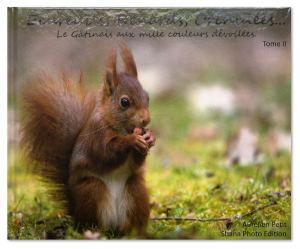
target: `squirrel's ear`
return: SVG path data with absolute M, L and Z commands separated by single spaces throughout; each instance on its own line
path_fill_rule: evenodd
M 107 94 L 107 95 L 111 95 L 114 91 L 118 84 L 119 80 L 119 76 L 116 69 L 116 63 L 117 55 L 115 49 L 112 49 L 109 54 L 107 58 L 106 70 L 104 76 L 104 89 Z
M 125 65 L 124 68 L 124 72 L 133 77 L 137 79 L 138 76 L 135 62 L 131 51 L 127 44 L 123 41 L 119 42 L 119 44 L 121 51 L 120 53 L 121 55 Z

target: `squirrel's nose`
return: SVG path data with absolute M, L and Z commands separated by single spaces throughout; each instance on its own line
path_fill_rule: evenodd
M 142 125 L 143 127 L 147 125 L 151 122 L 151 119 L 149 111 L 145 111 L 143 114 L 142 119 Z

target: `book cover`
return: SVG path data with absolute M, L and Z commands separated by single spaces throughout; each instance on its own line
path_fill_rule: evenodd
M 210 240 L 291 240 L 291 8 L 200 8 L 8 8 L 8 149 L 7 238 L 11 240 L 60 239 L 171 239 Z M 69 172 L 61 182 L 45 186 L 31 169 L 36 165 L 55 160 L 72 168 L 79 141 L 102 140 L 97 128 L 80 140 L 81 133 L 89 123 L 97 109 L 103 106 L 100 88 L 105 84 L 115 85 L 127 77 L 132 77 L 139 82 L 149 97 L 149 117 L 144 123 L 151 123 L 146 127 L 156 134 L 155 145 L 144 139 L 149 147 L 145 162 L 145 191 L 149 197 L 147 204 L 139 198 L 131 202 L 127 211 L 127 220 L 132 209 L 140 210 L 143 205 L 149 206 L 149 212 L 130 220 L 126 234 L 118 233 L 123 223 L 120 213 L 124 212 L 122 204 L 130 185 L 128 179 L 137 174 L 135 170 L 128 175 L 119 170 L 126 164 L 120 164 L 116 174 L 103 172 L 93 176 L 97 182 L 105 185 L 109 194 L 107 198 L 100 192 L 94 204 L 97 215 L 88 213 L 88 203 L 93 203 L 93 197 L 98 190 L 87 190 L 80 204 L 69 204 L 82 209 L 78 219 L 90 214 L 93 226 L 80 231 L 74 224 L 73 214 L 64 202 L 54 201 L 49 197 L 49 189 L 55 192 L 60 183 L 72 193 L 73 198 L 79 198 L 71 182 Z M 90 109 L 85 106 L 86 102 L 68 100 L 62 87 L 54 93 L 50 88 L 41 92 L 45 79 L 41 80 L 41 74 L 53 83 L 52 87 L 61 82 L 71 80 L 85 83 L 87 91 L 96 96 L 97 104 Z M 110 109 L 112 122 L 122 118 L 113 114 L 132 107 L 133 112 L 137 112 L 131 99 L 147 101 L 143 93 L 130 90 L 119 105 Z M 22 97 L 26 91 L 30 92 L 44 103 L 45 115 L 31 116 L 43 111 L 37 102 L 27 113 L 23 108 Z M 21 146 L 26 120 L 35 139 L 31 146 Z M 111 201 L 115 214 L 99 215 Z M 52 123 L 59 128 L 55 131 L 44 129 L 43 122 Z M 145 231 L 139 234 L 138 224 L 141 219 L 146 220 Z M 107 149 L 96 151 L 87 150 L 86 155 L 93 154 L 106 155 Z M 117 151 L 112 151 L 112 160 L 121 160 L 122 155 Z M 94 160 L 91 167 L 100 169 L 105 163 Z M 49 151 L 40 156 L 39 140 Z M 113 179 L 118 192 L 112 192 L 108 179 Z M 80 121 L 82 126 L 74 133 L 67 133 Z M 50 119 L 46 114 L 50 110 L 56 118 L 60 115 L 61 119 Z M 136 73 L 129 53 L 125 46 L 131 51 L 136 67 Z M 66 157 L 60 161 L 56 158 L 61 152 Z M 26 156 L 29 149 L 36 159 Z M 124 70 L 126 76 L 114 77 Z M 42 143 L 49 134 L 48 145 Z M 134 187 L 132 197 L 140 191 Z M 132 135 L 122 132 L 121 138 Z M 108 97 L 116 94 L 112 88 Z M 86 177 L 82 177 L 80 183 L 88 181 Z M 112 64 L 116 55 L 116 68 Z M 111 217 L 106 226 L 104 220 Z M 99 122 L 104 119 L 101 112 Z M 58 107 L 64 101 L 64 107 Z

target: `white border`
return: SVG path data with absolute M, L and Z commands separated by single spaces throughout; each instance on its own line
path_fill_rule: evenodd
M 167 2 L 159 0 L 154 0 L 145 2 L 139 1 L 119 1 L 112 0 L 110 1 L 91 1 L 87 2 L 81 1 L 60 1 L 56 0 L 45 2 L 33 0 L 25 1 L 13 0 L 8 3 L 3 1 L 1 4 L 1 19 L 2 27 L 1 58 L 3 63 L 1 63 L 1 104 L 1 149 L 1 175 L 7 176 L 7 164 L 6 160 L 7 154 L 6 150 L 7 142 L 6 136 L 7 132 L 7 66 L 7 32 L 7 7 L 106 7 L 209 7 L 292 7 L 292 123 L 293 151 L 296 152 L 292 156 L 292 207 L 292 242 L 280 241 L 187 241 L 112 241 L 104 243 L 102 242 L 90 242 L 90 246 L 122 247 L 130 247 L 131 249 L 145 247 L 151 248 L 160 246 L 164 248 L 180 248 L 184 247 L 195 248 L 215 247 L 246 248 L 263 248 L 270 247 L 272 248 L 293 247 L 300 241 L 297 229 L 300 223 L 300 217 L 297 213 L 299 201 L 297 194 L 300 182 L 296 180 L 299 175 L 299 154 L 297 151 L 299 148 L 299 143 L 298 128 L 300 124 L 299 105 L 300 100 L 299 96 L 300 92 L 299 66 L 299 27 L 300 23 L 299 14 L 299 2 L 290 0 L 280 1 L 263 1 L 259 0 L 243 1 L 230 0 L 224 1 L 200 1 L 190 0 L 180 1 L 176 0 Z M 1 239 L 5 241 L 2 246 L 17 247 L 32 247 L 35 242 L 31 241 L 22 242 L 10 241 L 7 240 L 7 205 L 2 205 L 1 214 Z M 66 246 L 66 243 L 72 243 L 72 248 L 82 247 L 88 241 L 69 242 L 65 241 L 55 242 L 55 245 L 48 241 L 42 245 L 51 248 L 58 245 Z M 7 181 L 1 181 L 1 191 L 2 203 L 7 203 Z M 36 246 L 41 246 L 41 243 Z

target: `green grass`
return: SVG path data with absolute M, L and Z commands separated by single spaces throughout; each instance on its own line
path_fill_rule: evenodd
M 208 154 L 199 156 L 199 161 L 190 165 L 182 166 L 174 162 L 167 168 L 163 169 L 153 165 L 147 176 L 148 185 L 151 191 L 151 199 L 154 203 L 151 213 L 156 217 L 165 217 L 167 208 L 169 216 L 185 217 L 190 214 L 195 217 L 203 219 L 212 218 L 230 217 L 238 213 L 245 214 L 264 205 L 271 203 L 275 198 L 267 197 L 267 194 L 280 191 L 279 184 L 282 179 L 290 177 L 290 155 L 284 154 L 280 158 L 270 159 L 274 165 L 277 175 L 271 179 L 266 178 L 266 173 L 269 169 L 268 164 L 241 167 L 237 165 L 232 168 L 224 168 L 214 156 Z M 279 239 L 289 239 L 291 226 L 291 197 L 287 195 L 281 198 L 276 198 L 277 205 L 269 207 L 245 218 L 233 223 L 229 230 L 231 233 L 247 231 L 252 232 L 272 231 L 285 232 L 286 236 L 279 237 Z M 246 239 L 251 239 L 251 237 L 223 237 L 220 231 L 226 228 L 225 222 L 208 222 L 186 221 L 181 222 L 175 221 L 151 221 L 149 231 L 154 237 L 165 238 L 221 239 L 225 238 Z M 270 229 L 247 228 L 243 227 L 243 222 L 262 222 L 267 223 L 271 226 L 273 222 L 284 222 L 286 227 L 277 229 L 270 227 Z M 212 177 L 205 176 L 205 172 L 209 172 L 214 173 Z M 264 236 L 260 237 L 256 236 L 253 239 L 269 238 Z M 179 226 L 181 232 L 176 234 L 176 230 Z M 283 165 L 281 161 L 286 161 L 287 163 Z M 274 236 L 270 239 L 277 239 Z M 183 153 L 178 150 L 177 153 Z
M 152 122 L 151 127 L 157 134 L 157 141 L 147 160 L 147 169 L 146 178 L 150 199 L 152 217 L 167 217 L 196 217 L 201 219 L 229 217 L 239 214 L 245 214 L 276 200 L 276 204 L 232 222 L 218 221 L 165 221 L 149 220 L 146 238 L 151 239 L 291 239 L 291 196 L 287 194 L 281 197 L 268 197 L 269 193 L 291 191 L 291 152 L 285 152 L 275 155 L 269 153 L 266 149 L 262 148 L 265 158 L 263 163 L 246 166 L 235 165 L 231 167 L 224 167 L 226 144 L 226 138 L 235 128 L 234 124 L 238 116 L 224 117 L 214 115 L 199 117 L 192 116 L 187 104 L 182 98 L 171 98 L 158 99 L 151 101 Z M 48 200 L 44 190 L 32 175 L 28 174 L 24 166 L 24 161 L 15 148 L 10 148 L 8 158 L 8 228 L 7 235 L 8 239 L 41 239 L 50 238 L 73 239 L 84 239 L 84 235 L 74 232 L 72 219 L 65 215 L 65 210 L 58 208 Z M 221 133 L 216 137 L 207 141 L 191 141 L 188 137 L 192 125 L 208 125 L 212 120 L 217 122 Z M 102 232 L 101 239 L 121 239 Z M 270 227 L 247 227 L 246 224 L 255 224 L 262 223 Z M 280 232 L 279 236 L 267 236 L 271 232 Z M 288 184 L 283 188 L 279 187 L 285 179 Z M 124 238 L 136 238 L 134 233 Z M 228 236 L 224 236 L 225 230 Z

